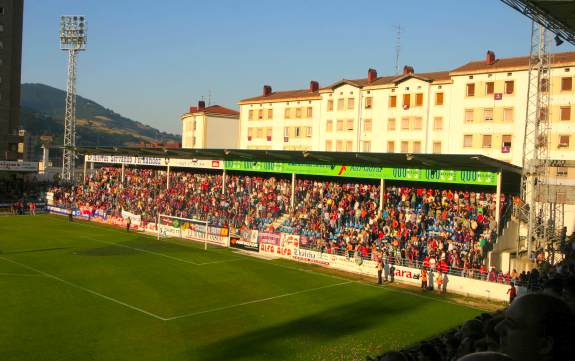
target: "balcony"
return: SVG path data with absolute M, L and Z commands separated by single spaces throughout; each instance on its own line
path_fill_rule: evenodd
M 266 140 L 269 141 L 273 140 L 272 139 L 272 136 L 266 136 Z
M 289 137 L 285 136 L 284 137 L 284 142 L 289 142 Z
M 504 153 L 510 153 L 511 147 L 509 146 L 504 146 L 501 148 L 501 152 Z
M 252 140 L 252 136 L 247 135 L 249 136 L 247 136 L 248 141 L 251 141 Z

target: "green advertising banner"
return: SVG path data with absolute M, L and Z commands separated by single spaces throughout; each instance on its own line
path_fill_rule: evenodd
M 336 165 L 310 164 L 267 162 L 239 161 L 225 160 L 224 169 L 229 170 L 241 171 L 296 174 L 321 176 L 363 178 L 393 180 L 446 183 L 450 183 L 497 186 L 497 173 L 493 172 L 460 170 L 438 170 L 428 169 L 394 168 Z

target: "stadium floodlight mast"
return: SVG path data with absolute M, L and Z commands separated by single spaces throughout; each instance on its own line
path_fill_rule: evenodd
M 85 50 L 87 39 L 87 31 L 85 16 L 73 15 L 68 16 L 61 16 L 60 23 L 60 38 L 61 50 L 68 51 L 67 91 L 66 95 L 65 108 L 64 142 L 63 157 L 63 161 L 61 179 L 70 182 L 74 180 L 75 156 L 75 140 L 76 136 L 75 132 L 76 114 L 76 77 L 77 71 L 76 67 L 77 57 L 79 51 Z

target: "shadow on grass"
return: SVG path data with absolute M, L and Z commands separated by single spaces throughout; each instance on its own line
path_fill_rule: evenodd
M 329 347 L 330 343 L 336 342 L 340 338 L 380 327 L 385 325 L 390 326 L 397 323 L 399 314 L 413 311 L 414 307 L 420 306 L 426 300 L 410 300 L 413 302 L 401 302 L 396 298 L 391 302 L 384 302 L 391 295 L 386 294 L 339 306 L 308 316 L 281 324 L 225 339 L 219 341 L 206 346 L 200 350 L 201 356 L 200 360 L 207 361 L 245 359 L 261 359 L 280 360 L 294 357 L 294 355 L 302 355 L 297 359 L 304 359 L 301 350 L 305 350 L 304 355 L 319 346 Z M 327 359 L 339 359 L 337 355 L 325 355 Z M 350 348 L 358 349 L 350 344 Z M 389 342 L 396 344 L 397 340 Z

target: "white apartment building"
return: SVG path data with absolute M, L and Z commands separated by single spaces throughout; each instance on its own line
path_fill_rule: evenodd
M 218 105 L 214 105 L 206 107 L 204 101 L 199 101 L 197 107 L 190 107 L 189 112 L 184 114 L 180 118 L 182 122 L 182 148 L 201 148 L 205 149 L 209 148 L 216 149 L 230 148 L 234 149 L 239 147 L 239 142 L 238 136 L 239 130 L 239 112 Z
M 499 59 L 489 50 L 483 60 L 473 61 L 449 71 L 418 73 L 410 66 L 405 66 L 402 74 L 379 77 L 374 69 L 369 69 L 366 78 L 350 80 L 344 79 L 321 89 L 315 81 L 305 90 L 271 92 L 271 87 L 266 85 L 262 96 L 240 100 L 240 148 L 253 149 L 416 153 L 481 154 L 517 165 L 522 165 L 527 99 L 529 56 Z M 575 52 L 555 53 L 552 59 L 550 84 L 545 84 L 550 96 L 549 114 L 551 122 L 549 145 L 550 159 L 575 160 L 575 90 L 573 86 L 575 71 Z M 575 168 L 557 168 L 552 170 L 550 182 L 557 185 L 556 202 L 575 205 Z M 574 213 L 572 206 L 566 212 Z

